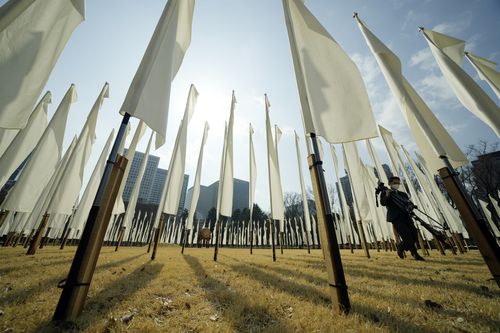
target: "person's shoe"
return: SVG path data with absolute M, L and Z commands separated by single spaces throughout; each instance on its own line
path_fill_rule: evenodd
M 404 259 L 404 252 L 401 246 L 401 245 L 400 243 L 397 247 L 397 252 L 398 256 L 402 259 Z
M 422 257 L 417 253 L 418 254 L 413 255 L 414 259 L 417 261 L 424 261 L 426 260 Z

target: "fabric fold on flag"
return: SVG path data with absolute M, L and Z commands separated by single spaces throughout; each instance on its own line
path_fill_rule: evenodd
M 186 223 L 186 229 L 191 230 L 193 226 L 193 223 L 195 216 L 197 205 L 200 193 L 201 180 L 201 176 L 203 161 L 203 154 L 209 129 L 209 125 L 208 122 L 205 122 L 204 130 L 200 147 L 194 183 L 192 189 L 191 203 L 190 206 L 188 216 Z
M 272 219 L 281 221 L 284 221 L 284 203 L 278 158 L 276 150 L 277 145 L 273 141 L 272 131 L 270 119 L 270 104 L 267 95 L 265 95 L 266 128 L 266 135 L 268 158 L 269 187 L 270 193 L 271 215 Z
M 176 216 L 178 212 L 179 205 L 184 179 L 185 165 L 187 145 L 188 125 L 194 112 L 199 94 L 194 85 L 191 84 L 186 104 L 184 115 L 178 131 L 177 137 L 171 158 L 165 183 L 166 194 L 163 203 L 160 203 L 164 213 Z
M 321 24 L 306 7 L 302 0 L 283 0 L 283 6 L 297 84 L 300 98 L 302 117 L 306 134 L 313 133 L 322 137 L 330 143 L 338 143 L 364 139 L 377 136 L 377 130 L 365 86 L 358 69 L 355 64 Z
M 301 192 L 303 205 L 303 209 L 305 224 L 307 232 L 307 237 L 309 237 L 311 230 L 311 224 L 309 206 L 308 202 L 307 193 L 305 186 L 303 175 L 301 153 L 299 145 L 299 137 L 294 130 L 295 138 L 295 142 L 297 159 L 298 165 L 299 179 L 301 188 Z
M 8 78 L 8 84 L 4 84 L 0 90 L 0 128 L 20 129 L 25 127 L 35 104 L 48 80 L 49 76 L 66 44 L 77 26 L 84 20 L 84 0 L 53 0 L 49 1 L 33 0 L 17 0 L 8 2 L 0 8 L 0 72 L 0 78 Z
M 156 150 L 165 143 L 171 88 L 172 82 L 178 71 L 191 41 L 192 20 L 195 2 L 194 0 L 169 0 L 164 9 L 136 73 L 132 81 L 120 111 L 122 115 L 126 113 L 142 120 L 157 133 L 156 138 Z
M 33 151 L 18 180 L 7 196 L 1 207 L 7 210 L 13 210 L 21 212 L 31 212 L 44 188 L 55 171 L 62 154 L 62 148 L 68 114 L 71 106 L 77 99 L 75 86 L 71 85 L 59 105 L 57 109 Z
M 355 15 L 358 25 L 384 76 L 406 119 L 415 140 L 421 152 L 429 162 L 430 166 L 434 172 L 445 166 L 444 162 L 438 156 L 447 156 L 450 162 L 455 168 L 467 164 L 468 160 L 442 125 L 423 100 L 413 88 L 403 75 L 400 59 L 375 36 L 359 18 Z
M 486 81 L 496 95 L 499 100 L 500 98 L 500 72 L 497 71 L 496 68 L 497 63 L 487 59 L 478 56 L 470 52 L 465 52 L 465 56 L 476 70 L 480 79 Z
M 421 31 L 430 48 L 434 58 L 443 75 L 459 100 L 468 110 L 493 129 L 497 136 L 500 136 L 500 109 L 496 104 L 468 74 L 461 67 L 463 62 L 465 41 L 430 30 L 422 28 Z
M 51 93 L 47 92 L 39 102 L 31 114 L 27 124 L 23 129 L 19 131 L 0 158 L 0 189 L 5 183 L 12 174 L 30 154 L 40 139 L 48 124 L 48 106 L 51 102 Z M 5 138 L 0 138 L 2 141 Z

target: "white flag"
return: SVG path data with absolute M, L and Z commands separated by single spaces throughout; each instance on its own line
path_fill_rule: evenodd
M 47 92 L 37 105 L 33 111 L 26 126 L 21 130 L 17 134 L 11 143 L 0 158 L 0 188 L 2 187 L 11 175 L 32 151 L 40 139 L 47 126 L 48 121 L 47 116 L 48 104 L 51 103 L 51 93 Z
M 6 150 L 19 132 L 19 130 L 17 129 L 10 129 L 0 128 L 0 158 L 1 158 Z
M 415 140 L 422 153 L 429 162 L 431 168 L 435 171 L 445 166 L 439 156 L 446 155 L 451 163 L 455 168 L 467 164 L 468 160 L 445 129 L 426 104 L 402 74 L 401 63 L 398 57 L 379 40 L 366 26 L 356 15 L 356 17 L 359 27 L 376 59 L 387 82 L 394 96 L 399 103 L 401 109 L 406 118 Z
M 469 52 L 465 52 L 465 55 L 472 65 L 476 70 L 481 80 L 485 80 L 495 93 L 498 99 L 500 99 L 500 72 L 496 71 L 496 63 L 487 59 L 480 57 Z
M 186 229 L 190 230 L 193 226 L 193 222 L 195 215 L 200 192 L 201 178 L 201 174 L 203 162 L 203 154 L 204 148 L 208 134 L 209 127 L 208 122 L 205 122 L 205 125 L 202 139 L 200 148 L 195 177 L 192 193 L 191 200 L 191 204 L 189 210 L 188 217 L 186 223 Z
M 171 158 L 165 183 L 166 192 L 163 205 L 163 212 L 172 215 L 177 215 L 184 181 L 185 164 L 187 144 L 188 125 L 194 112 L 196 105 L 198 94 L 198 92 L 193 84 L 190 88 L 182 121 L 180 125 Z
M 249 202 L 250 218 L 249 223 L 252 224 L 253 220 L 253 209 L 255 192 L 256 186 L 257 170 L 255 156 L 253 141 L 253 136 L 254 132 L 253 128 L 251 124 L 249 124 L 249 177 L 250 181 L 249 192 Z
M 363 180 L 364 166 L 360 159 L 357 147 L 356 142 L 342 143 L 344 154 L 344 162 L 348 173 L 349 179 L 353 194 L 353 200 L 354 210 L 358 218 L 363 221 L 372 220 L 369 203 L 366 194 Z
M 307 194 L 304 182 L 302 167 L 302 162 L 300 149 L 299 144 L 299 137 L 295 131 L 295 142 L 297 159 L 300 184 L 303 203 L 303 207 L 305 222 L 306 229 L 308 233 L 307 232 L 307 237 L 309 237 L 311 230 L 311 225 L 309 209 L 308 202 Z
M 71 85 L 65 95 L 35 148 L 34 149 L 29 160 L 25 166 L 19 179 L 9 193 L 2 205 L 2 209 L 13 210 L 23 212 L 31 212 L 45 186 L 52 176 L 61 157 L 63 140 L 66 127 L 67 118 L 71 104 L 75 102 L 77 98 L 75 86 Z
M 61 178 L 64 170 L 76 145 L 77 139 L 75 135 L 69 146 L 66 150 L 64 154 L 57 164 L 55 170 L 43 190 L 37 201 L 30 213 L 27 213 L 25 228 L 28 230 L 35 228 L 41 220 L 47 209 L 50 200 L 56 188 L 57 184 Z
M 191 36 L 192 20 L 195 0 L 168 0 L 133 80 L 120 110 L 121 114 L 127 113 L 134 117 L 141 119 L 152 129 L 157 132 L 156 141 L 156 149 L 163 145 L 166 136 L 171 84 L 181 65 L 185 54 L 191 42 Z
M 143 136 L 147 128 L 146 124 L 141 120 L 138 125 L 135 132 L 126 154 L 125 157 L 129 162 L 128 162 L 123 175 L 122 182 L 118 191 L 117 198 L 113 210 L 113 215 L 120 214 L 125 212 L 125 208 L 122 197 L 126 183 L 131 167 L 132 163 L 136 150 L 137 145 Z M 122 142 L 126 140 L 124 138 Z
M 59 182 L 47 209 L 47 213 L 56 213 L 69 215 L 72 214 L 74 204 L 77 199 L 81 189 L 84 174 L 85 166 L 90 156 L 92 147 L 96 137 L 95 133 L 99 111 L 105 98 L 109 98 L 109 86 L 106 82 L 88 115 L 88 116 L 79 136 L 74 150 Z
M 270 104 L 267 95 L 265 95 L 266 124 L 266 137 L 267 141 L 268 163 L 269 185 L 270 194 L 271 212 L 272 219 L 280 221 L 280 226 L 284 218 L 284 204 L 280 174 L 277 152 L 276 151 L 276 146 L 273 141 L 271 125 L 269 112 Z
M 423 34 L 441 71 L 462 104 L 471 112 L 494 130 L 497 136 L 500 136 L 500 109 L 495 103 L 467 73 L 461 67 L 464 55 L 464 48 L 465 42 L 461 40 L 427 29 L 422 29 Z
M 331 143 L 354 141 L 377 136 L 376 126 L 364 84 L 359 71 L 354 63 L 320 23 L 305 6 L 302 0 L 283 0 L 287 29 L 301 104 L 302 117 L 306 133 L 315 133 Z
M 233 90 L 231 104 L 230 115 L 227 127 L 227 132 L 225 138 L 224 153 L 222 157 L 222 169 L 221 177 L 219 181 L 219 189 L 220 197 L 218 210 L 218 214 L 228 217 L 232 217 L 233 189 L 234 181 L 233 176 L 234 172 L 233 167 L 233 138 L 234 116 L 237 101 Z
M 109 135 L 105 145 L 102 150 L 101 154 L 94 168 L 76 211 L 71 221 L 71 228 L 77 230 L 82 230 L 86 222 L 95 197 L 106 165 L 106 161 L 114 138 L 114 128 Z
M 0 10 L 0 75 L 2 82 L 0 89 L 0 127 L 7 128 L 24 128 L 36 102 L 40 95 L 59 56 L 74 30 L 84 19 L 84 0 L 53 0 L 49 1 L 35 0 L 17 0 L 7 2 Z
M 155 132 L 152 132 L 142 161 L 138 171 L 136 179 L 130 195 L 128 205 L 125 214 L 123 218 L 122 226 L 125 227 L 125 233 L 123 239 L 127 239 L 130 233 L 130 229 L 132 225 L 132 220 L 135 213 L 136 207 L 137 202 L 141 185 L 147 165 L 151 146 L 153 137 Z

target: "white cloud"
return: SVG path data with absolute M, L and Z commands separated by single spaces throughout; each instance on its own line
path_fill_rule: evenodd
M 361 73 L 363 79 L 365 83 L 369 96 L 373 99 L 379 92 L 379 85 L 377 81 L 380 71 L 375 59 L 371 54 L 366 55 L 362 55 L 358 53 L 354 53 L 351 57 L 358 67 Z
M 444 22 L 437 25 L 432 28 L 432 30 L 445 34 L 455 35 L 460 33 L 467 29 L 470 25 L 471 23 L 471 19 L 468 15 L 463 17 L 459 18 L 453 22 Z
M 435 61 L 429 48 L 424 48 L 419 51 L 413 55 L 410 59 L 410 66 L 417 66 L 421 69 L 424 70 L 429 71 L 433 70 L 437 68 L 437 65 Z

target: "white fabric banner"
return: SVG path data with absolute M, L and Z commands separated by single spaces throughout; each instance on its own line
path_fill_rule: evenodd
M 272 219 L 283 221 L 284 219 L 284 204 L 281 180 L 279 166 L 278 158 L 276 150 L 276 146 L 273 141 L 269 111 L 270 105 L 267 95 L 265 95 L 266 123 L 266 134 L 268 158 L 269 189 L 270 193 L 271 215 Z
M 10 129 L 0 128 L 0 158 L 1 158 L 6 150 L 19 132 L 19 130 L 17 129 Z
M 169 0 L 164 9 L 147 48 L 120 110 L 120 114 L 128 113 L 132 116 L 141 119 L 152 129 L 157 132 L 156 141 L 156 149 L 163 145 L 166 135 L 171 85 L 182 63 L 185 54 L 191 42 L 191 34 L 192 22 L 195 0 Z
M 130 230 L 132 226 L 132 220 L 134 216 L 136 210 L 136 206 L 139 195 L 140 188 L 148 162 L 150 150 L 155 131 L 154 130 L 151 134 L 143 159 L 139 168 L 137 176 L 131 193 L 129 199 L 128 205 L 126 209 L 124 217 L 123 216 L 122 226 L 125 227 L 125 232 L 123 238 L 124 240 L 128 239 L 128 235 L 130 234 Z
M 432 170 L 436 171 L 446 165 L 438 156 L 446 155 L 454 167 L 458 167 L 468 163 L 466 157 L 448 133 L 423 100 L 404 77 L 402 73 L 401 63 L 398 57 L 377 38 L 357 16 L 356 17 L 359 27 L 366 41 L 377 61 L 382 72 L 408 123 L 416 142 L 425 158 L 428 160 Z
M 487 59 L 480 57 L 469 52 L 465 52 L 465 56 L 476 70 L 481 80 L 486 81 L 491 88 L 495 93 L 498 99 L 500 99 L 500 72 L 496 71 L 496 63 Z
M 84 226 L 86 222 L 96 194 L 106 165 L 106 161 L 114 138 L 114 128 L 109 135 L 105 145 L 103 148 L 99 158 L 94 168 L 78 206 L 71 221 L 70 227 L 75 230 L 83 230 Z
M 191 230 L 193 226 L 193 222 L 195 215 L 198 201 L 200 193 L 201 177 L 202 168 L 203 162 L 203 154 L 204 148 L 208 134 L 209 127 L 208 122 L 205 122 L 205 125 L 199 153 L 196 172 L 193 187 L 191 199 L 191 203 L 186 223 L 186 229 Z
M 62 147 L 66 125 L 67 118 L 71 104 L 75 102 L 77 98 L 75 86 L 71 85 L 62 100 L 50 122 L 33 151 L 29 160 L 26 164 L 21 175 L 16 183 L 9 193 L 2 205 L 2 209 L 13 210 L 23 212 L 31 212 L 44 188 L 54 172 L 62 154 Z
M 355 64 L 321 24 L 306 7 L 302 0 L 283 0 L 284 12 L 301 105 L 302 117 L 306 133 L 314 133 L 322 137 L 330 143 L 348 142 L 377 136 L 375 121 L 370 105 L 365 87 L 359 71 Z
M 18 0 L 7 2 L 0 10 L 0 70 L 0 77 L 5 79 L 0 89 L 0 128 L 25 128 L 32 110 L 44 87 L 63 49 L 75 28 L 84 20 L 84 0 L 53 0 L 49 1 L 35 0 Z
M 295 137 L 295 141 L 296 151 L 298 166 L 299 178 L 303 203 L 303 209 L 304 213 L 306 230 L 308 231 L 307 238 L 309 236 L 311 229 L 311 225 L 309 208 L 307 196 L 303 175 L 301 154 L 299 144 L 299 137 L 294 130 Z
M 489 205 L 485 201 L 478 199 L 479 202 L 482 210 L 493 233 L 495 237 L 496 238 L 500 238 L 500 232 L 498 228 L 494 222 L 492 218 L 492 214 L 489 209 L 488 211 L 487 205 Z
M 177 215 L 184 180 L 185 164 L 187 144 L 188 125 L 194 112 L 196 105 L 198 94 L 198 92 L 193 84 L 190 88 L 182 121 L 180 125 L 171 158 L 165 183 L 166 192 L 163 205 L 163 212 L 172 215 Z
M 358 218 L 363 221 L 368 220 L 372 220 L 368 199 L 365 192 L 363 178 L 364 169 L 363 168 L 363 164 L 360 159 L 357 147 L 356 142 L 348 142 L 342 144 L 344 155 L 344 160 L 353 194 L 353 199 L 354 211 L 358 213 Z
M 441 71 L 462 105 L 493 129 L 497 136 L 500 136 L 500 109 L 495 103 L 467 73 L 461 67 L 463 62 L 465 42 L 461 40 L 427 29 L 423 29 L 422 32 Z
M 56 213 L 69 215 L 73 213 L 73 208 L 81 189 L 86 164 L 90 156 L 93 144 L 96 138 L 96 128 L 98 115 L 105 98 L 109 98 L 109 84 L 106 82 L 99 95 L 87 117 L 87 119 L 80 133 L 74 150 L 59 182 L 53 196 L 47 209 L 47 213 Z
M 123 201 L 123 193 L 128 177 L 136 150 L 137 146 L 139 142 L 143 136 L 147 128 L 146 124 L 141 120 L 138 125 L 135 132 L 126 154 L 125 157 L 128 161 L 127 165 L 125 169 L 121 184 L 118 192 L 116 201 L 114 206 L 112 215 L 117 215 L 125 212 L 125 207 Z M 125 138 L 121 141 L 124 142 Z
M 221 215 L 231 217 L 233 213 L 233 190 L 234 180 L 233 176 L 234 172 L 233 153 L 233 139 L 234 117 L 234 113 L 237 101 L 233 90 L 233 94 L 231 98 L 231 112 L 229 115 L 229 121 L 227 127 L 227 132 L 225 136 L 224 153 L 222 157 L 221 170 L 221 177 L 219 181 L 219 191 L 220 201 L 218 201 L 217 218 Z
M 253 220 L 253 211 L 255 191 L 256 187 L 257 169 L 253 141 L 253 136 L 254 132 L 253 128 L 251 124 L 249 124 L 249 177 L 250 181 L 249 192 L 249 208 L 250 212 L 249 217 L 249 224 L 251 224 Z
M 27 230 L 31 230 L 37 226 L 47 209 L 50 199 L 55 191 L 56 185 L 59 181 L 65 168 L 74 149 L 76 145 L 77 139 L 75 135 L 70 145 L 66 150 L 61 160 L 57 164 L 55 170 L 47 184 L 44 188 L 42 192 L 38 197 L 38 199 L 31 212 L 27 214 L 26 222 L 24 226 Z
M 21 130 L 17 134 L 4 153 L 0 158 L 0 188 L 3 186 L 11 175 L 27 157 L 31 153 L 41 137 L 47 126 L 48 120 L 47 112 L 49 103 L 51 103 L 51 93 L 47 92 L 37 105 L 33 111 L 26 126 Z
M 488 194 L 490 200 L 497 214 L 497 216 L 499 216 L 500 218 L 500 207 L 498 203 L 492 196 Z

